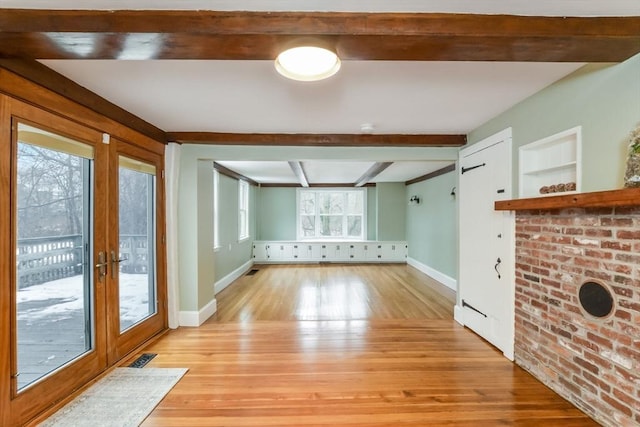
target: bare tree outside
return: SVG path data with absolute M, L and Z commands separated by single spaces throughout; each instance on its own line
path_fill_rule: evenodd
M 332 238 L 355 238 L 362 237 L 363 232 L 364 199 L 362 191 L 327 190 L 316 191 L 309 190 L 300 191 L 298 216 L 300 225 L 300 231 L 303 237 Z
M 88 302 L 91 294 L 88 286 L 89 274 L 85 266 L 88 253 L 85 249 L 88 238 L 88 201 L 90 160 L 73 154 L 19 141 L 17 145 L 16 179 L 17 228 L 17 255 L 16 276 L 17 280 L 16 311 L 17 323 L 18 391 L 70 361 L 91 348 L 92 331 L 87 328 L 90 311 Z M 64 337 L 62 342 L 53 339 L 54 335 Z
M 76 156 L 29 144 L 18 143 L 18 154 L 20 161 L 18 165 L 18 224 L 18 238 L 43 237 L 81 234 L 83 226 L 82 222 L 83 212 L 82 198 L 83 184 L 83 158 Z

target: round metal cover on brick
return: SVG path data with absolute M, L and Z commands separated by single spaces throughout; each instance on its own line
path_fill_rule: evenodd
M 579 298 L 582 308 L 589 314 L 595 317 L 602 318 L 607 317 L 613 310 L 614 300 L 610 290 L 602 284 L 591 281 L 587 281 L 580 286 L 579 293 Z

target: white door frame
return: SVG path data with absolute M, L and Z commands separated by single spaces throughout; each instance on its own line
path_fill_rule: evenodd
M 508 326 L 503 331 L 508 335 L 506 339 L 507 346 L 502 349 L 504 356 L 510 360 L 514 361 L 515 327 L 515 216 L 513 211 L 505 211 L 503 212 L 509 231 L 504 237 L 508 250 L 508 258 L 503 261 L 504 270 L 503 274 L 508 285 L 507 292 L 507 314 Z M 509 127 L 474 144 L 459 151 L 458 169 L 462 167 L 462 159 L 472 154 L 488 148 L 502 141 L 506 142 L 507 156 L 507 167 L 509 178 L 503 195 L 498 199 L 513 199 L 513 183 L 512 128 Z M 454 319 L 460 324 L 464 326 L 461 289 L 461 271 L 464 260 L 458 258 L 458 265 L 457 301 L 454 310 Z M 458 229 L 460 230 L 461 217 L 460 204 L 458 202 Z M 460 174 L 457 174 L 457 185 L 460 190 Z M 459 232 L 459 242 L 458 253 L 460 258 L 460 242 L 462 238 Z M 463 191 L 459 191 L 460 196 L 464 197 Z

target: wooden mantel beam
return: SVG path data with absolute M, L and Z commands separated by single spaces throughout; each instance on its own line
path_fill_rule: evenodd
M 640 17 L 555 17 L 429 13 L 258 12 L 135 10 L 102 11 L 90 10 L 64 10 L 0 9 L 0 57 L 31 59 L 185 59 L 272 60 L 282 49 L 309 39 L 335 49 L 343 60 L 494 61 L 595 62 L 617 62 L 627 59 L 640 51 Z

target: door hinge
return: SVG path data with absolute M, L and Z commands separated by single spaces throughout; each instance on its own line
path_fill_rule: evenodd
M 463 174 L 472 170 L 482 167 L 486 166 L 486 163 L 482 163 L 474 166 L 468 167 L 462 167 L 461 172 L 461 174 Z
M 486 318 L 487 318 L 487 315 L 476 308 L 469 304 L 463 299 L 462 302 L 462 307 L 464 308 L 466 307 L 479 314 Z
M 161 174 L 162 179 L 165 179 L 165 170 L 163 170 L 162 169 Z
M 166 242 L 166 236 L 164 233 L 162 236 L 162 243 L 165 244 Z

